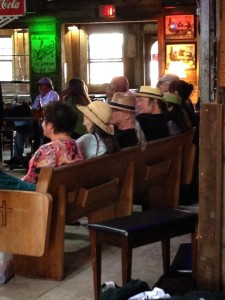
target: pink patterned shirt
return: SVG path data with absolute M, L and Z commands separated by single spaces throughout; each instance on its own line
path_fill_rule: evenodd
M 46 144 L 42 145 L 35 153 L 29 162 L 29 166 L 27 174 L 22 178 L 22 180 L 33 183 L 37 183 L 38 177 L 39 172 L 41 167 L 46 166 L 57 167 L 62 165 L 67 164 L 83 159 L 79 146 L 73 138 L 68 140 L 56 140 Z

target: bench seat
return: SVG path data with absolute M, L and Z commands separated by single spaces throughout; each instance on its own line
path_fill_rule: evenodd
M 99 290 L 101 283 L 101 245 L 105 244 L 121 248 L 122 254 L 122 277 L 123 285 L 131 279 L 132 257 L 132 249 L 141 246 L 151 243 L 161 241 L 166 241 L 168 253 L 164 253 L 167 265 L 164 269 L 164 273 L 168 272 L 169 266 L 170 247 L 168 247 L 169 239 L 178 236 L 190 233 L 194 236 L 198 218 L 198 214 L 191 212 L 182 210 L 161 208 L 162 209 L 152 209 L 149 211 L 139 213 L 135 213 L 129 216 L 108 220 L 91 224 L 88 225 L 90 231 L 91 247 L 95 294 L 95 299 L 97 300 L 99 295 Z M 193 238 L 193 245 L 195 244 Z

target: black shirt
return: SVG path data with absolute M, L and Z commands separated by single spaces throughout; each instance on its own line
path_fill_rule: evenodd
M 154 114 L 142 113 L 144 114 L 137 115 L 136 118 L 140 124 L 141 128 L 143 131 L 147 140 L 148 141 L 161 138 L 168 136 L 167 123 L 167 119 L 164 114 Z
M 137 145 L 138 141 L 137 135 L 135 129 L 133 128 L 134 129 L 129 129 L 125 130 L 115 129 L 115 135 L 117 140 L 119 144 L 121 149 L 127 147 Z

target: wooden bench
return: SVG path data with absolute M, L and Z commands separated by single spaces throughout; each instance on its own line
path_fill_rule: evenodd
M 159 206 L 173 208 L 177 208 L 179 200 L 179 188 L 181 180 L 184 177 L 182 157 L 184 152 L 190 147 L 194 132 L 191 131 L 184 134 L 159 140 L 153 141 L 148 143 L 144 151 L 138 146 L 127 148 L 119 152 L 73 163 L 68 165 L 56 168 L 45 167 L 41 169 L 36 190 L 39 192 L 49 193 L 53 199 L 53 205 L 49 244 L 42 257 L 38 258 L 14 255 L 15 269 L 17 273 L 26 276 L 39 277 L 60 280 L 63 278 L 64 255 L 64 241 L 65 225 L 84 216 L 88 216 L 89 224 L 103 220 L 129 215 L 132 213 L 132 208 L 134 195 L 149 207 Z M 157 203 L 153 204 L 153 199 L 157 199 Z
M 90 232 L 92 262 L 95 300 L 99 299 L 99 292 L 101 284 L 101 252 L 102 244 L 112 245 L 121 248 L 122 266 L 122 282 L 124 284 L 131 280 L 132 258 L 132 250 L 133 248 L 164 240 L 189 233 L 192 233 L 192 239 L 193 249 L 196 249 L 195 229 L 197 224 L 197 214 L 190 212 L 174 209 L 160 208 L 162 209 L 152 209 L 148 211 L 110 220 L 108 220 L 88 225 Z

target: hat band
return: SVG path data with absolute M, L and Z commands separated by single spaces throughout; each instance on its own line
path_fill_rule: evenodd
M 106 125 L 109 125 L 109 123 L 105 123 L 105 121 L 103 120 L 91 109 L 90 108 L 88 105 L 87 107 L 95 116 L 96 117 L 102 122 Z
M 111 105 L 118 107 L 129 109 L 133 110 L 134 111 L 135 111 L 135 107 L 127 105 L 117 103 L 113 102 L 110 102 L 110 106 L 113 106 Z
M 148 94 L 150 96 L 154 96 L 161 97 L 162 99 L 162 95 L 152 93 L 146 92 L 141 92 L 141 91 L 137 93 L 142 94 Z

